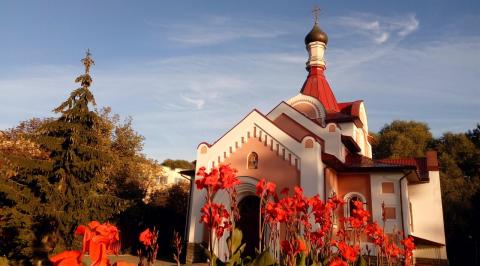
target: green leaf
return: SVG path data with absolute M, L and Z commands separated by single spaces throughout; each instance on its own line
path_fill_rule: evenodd
M 358 260 L 356 261 L 355 266 L 367 266 L 367 262 L 363 256 L 360 256 Z
M 233 253 L 236 253 L 239 248 L 240 248 L 242 244 L 243 234 L 241 230 L 237 228 L 235 228 L 231 235 L 227 240 L 227 244 L 232 246 Z
M 297 266 L 306 266 L 306 257 L 307 257 L 305 253 L 300 253 L 299 255 L 299 259 L 297 259 Z
M 276 260 L 273 257 L 268 250 L 267 250 L 258 255 L 252 262 L 249 266 L 269 266 L 274 265 L 276 264 Z

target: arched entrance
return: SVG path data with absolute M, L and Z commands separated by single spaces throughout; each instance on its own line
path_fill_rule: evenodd
M 245 196 L 238 204 L 240 214 L 240 218 L 236 225 L 243 233 L 243 241 L 246 245 L 243 256 L 249 256 L 253 258 L 255 257 L 255 248 L 258 247 L 259 238 L 258 234 L 259 230 L 259 203 L 260 201 L 258 197 L 253 195 Z

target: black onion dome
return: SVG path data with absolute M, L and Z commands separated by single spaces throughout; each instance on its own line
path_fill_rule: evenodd
M 306 35 L 305 40 L 305 45 L 307 45 L 312 42 L 316 42 L 317 41 L 325 43 L 325 46 L 328 42 L 328 37 L 326 33 L 322 31 L 318 25 L 318 23 L 315 23 L 311 31 Z

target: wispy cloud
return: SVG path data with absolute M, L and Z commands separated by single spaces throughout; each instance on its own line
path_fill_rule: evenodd
M 195 24 L 173 24 L 157 22 L 150 20 L 146 20 L 147 25 L 160 29 L 167 34 L 167 39 L 173 42 L 189 46 L 204 46 L 224 43 L 242 39 L 263 39 L 280 37 L 286 33 L 285 28 L 281 27 L 284 23 L 280 25 L 276 25 L 270 21 L 259 19 L 234 19 L 223 16 L 207 16 L 198 20 Z
M 419 27 L 419 21 L 414 14 L 409 14 L 401 16 L 391 17 L 386 17 L 365 13 L 356 13 L 350 16 L 346 16 L 335 19 L 334 24 L 346 28 L 356 34 L 365 36 L 377 44 L 383 44 L 392 39 L 393 38 L 402 39 L 416 31 Z
M 93 70 L 94 83 L 92 88 L 99 106 L 111 106 L 113 110 L 123 116 L 132 115 L 135 129 L 146 136 L 145 151 L 149 156 L 160 159 L 171 157 L 194 159 L 194 150 L 199 142 L 215 140 L 254 108 L 267 112 L 279 102 L 287 99 L 298 93 L 307 74 L 304 69 L 307 54 L 304 49 L 301 36 L 293 40 L 286 38 L 281 49 L 276 49 L 274 44 L 268 52 L 250 53 L 238 46 L 227 54 L 219 52 L 207 54 L 195 54 L 189 47 L 218 44 L 243 39 L 275 38 L 298 31 L 278 22 L 232 20 L 224 17 L 212 17 L 197 25 L 151 25 L 162 29 L 173 43 L 185 45 L 184 55 L 116 65 L 98 64 Z M 413 119 L 427 121 L 437 135 L 447 128 L 463 130 L 474 125 L 480 104 L 477 98 L 480 54 L 480 41 L 478 37 L 455 37 L 455 41 L 444 38 L 440 41 L 416 42 L 415 46 L 403 47 L 405 43 L 400 41 L 416 31 L 419 26 L 418 18 L 412 14 L 388 18 L 370 14 L 358 14 L 329 22 L 329 34 L 343 32 L 348 34 L 336 38 L 337 46 L 330 46 L 325 54 L 328 60 L 327 77 L 339 101 L 365 99 L 371 129 L 376 130 L 393 119 Z M 1 127 L 13 126 L 20 120 L 36 116 L 52 116 L 51 110 L 66 98 L 75 85 L 72 80 L 81 70 L 81 66 L 68 66 L 58 65 L 12 70 L 8 73 L 0 73 L 0 113 L 2 117 Z M 355 38 L 364 40 L 351 44 L 352 32 Z M 218 34 L 218 37 L 207 37 L 207 33 Z M 274 27 L 280 28 L 284 32 L 276 32 Z
M 180 95 L 182 99 L 183 99 L 188 102 L 194 104 L 197 108 L 198 109 L 202 109 L 205 104 L 205 100 L 203 99 L 193 99 L 189 97 L 184 95 Z

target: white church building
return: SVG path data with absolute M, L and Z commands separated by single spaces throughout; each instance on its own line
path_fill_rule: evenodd
M 438 162 L 436 152 L 430 150 L 424 158 L 405 158 L 378 160 L 372 159 L 372 149 L 369 136 L 368 119 L 365 103 L 361 100 L 341 102 L 337 100 L 325 76 L 326 66 L 324 57 L 329 39 L 316 22 L 304 40 L 308 54 L 306 65 L 308 75 L 300 90 L 292 89 L 292 97 L 281 102 L 266 114 L 254 109 L 222 136 L 211 143 L 199 143 L 197 150 L 197 169 L 204 165 L 208 170 L 221 164 L 228 164 L 237 169 L 242 184 L 238 186 L 240 207 L 242 218 L 238 225 L 246 232 L 258 232 L 258 199 L 255 194 L 255 185 L 261 179 L 275 182 L 279 188 L 301 186 L 308 197 L 318 193 L 323 201 L 334 194 L 346 200 L 344 215 L 348 215 L 352 199 L 359 199 L 372 214 L 372 219 L 382 225 L 382 203 L 385 203 L 386 227 L 387 234 L 397 230 L 414 237 L 417 248 L 414 252 L 416 265 L 445 264 L 447 260 Z M 204 192 L 193 189 L 190 207 L 187 259 L 194 262 L 201 251 L 198 245 L 208 240 L 206 228 L 200 222 L 200 210 L 204 203 Z M 215 201 L 226 202 L 225 194 L 220 193 L 215 196 Z M 244 241 L 255 243 L 253 237 L 247 237 Z M 221 255 L 224 247 L 218 247 Z

